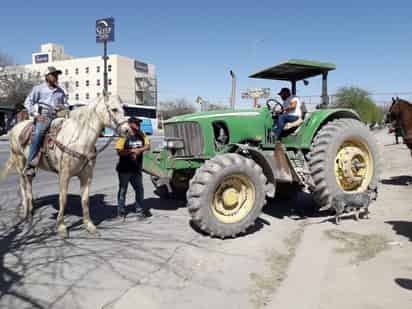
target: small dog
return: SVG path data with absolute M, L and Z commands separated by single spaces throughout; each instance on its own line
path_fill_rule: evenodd
M 338 224 L 340 223 L 340 217 L 343 213 L 348 212 L 354 212 L 355 221 L 359 219 L 359 214 L 361 209 L 364 209 L 364 217 L 368 219 L 369 211 L 369 207 L 372 201 L 376 201 L 378 196 L 378 190 L 377 186 L 369 186 L 365 192 L 355 193 L 344 193 L 337 195 L 333 197 L 331 206 L 335 211 L 335 223 Z

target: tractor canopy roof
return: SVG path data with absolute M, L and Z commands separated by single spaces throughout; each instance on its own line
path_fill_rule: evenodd
M 292 59 L 285 62 L 281 63 L 260 71 L 249 76 L 250 78 L 254 78 L 276 80 L 293 81 L 297 81 L 305 79 L 319 75 L 336 69 L 336 65 L 332 63 L 319 62 L 296 59 Z

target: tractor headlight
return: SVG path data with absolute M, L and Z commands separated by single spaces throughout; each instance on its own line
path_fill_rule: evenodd
M 184 141 L 180 139 L 167 139 L 169 140 L 165 140 L 165 146 L 168 150 L 169 149 L 175 150 L 184 149 Z

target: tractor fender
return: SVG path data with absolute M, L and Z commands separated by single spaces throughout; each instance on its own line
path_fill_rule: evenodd
M 254 160 L 262 169 L 265 176 L 268 182 L 267 187 L 267 191 L 266 195 L 273 198 L 275 195 L 277 182 L 285 182 L 290 183 L 296 181 L 296 176 L 292 166 L 285 153 L 283 151 L 284 160 L 277 160 L 271 155 L 262 151 L 258 148 L 243 144 L 231 144 L 228 152 L 237 153 L 242 155 L 247 156 Z
M 310 119 L 307 128 L 303 132 L 302 137 L 302 141 L 306 142 L 302 145 L 302 148 L 310 148 L 313 140 L 316 135 L 321 128 L 327 123 L 336 119 L 343 118 L 348 118 L 353 119 L 360 120 L 359 115 L 354 111 L 350 109 L 327 109 L 318 114 L 312 119 Z

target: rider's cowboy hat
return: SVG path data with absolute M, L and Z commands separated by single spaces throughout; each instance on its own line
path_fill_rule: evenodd
M 278 94 L 279 95 L 281 95 L 283 93 L 291 93 L 290 89 L 288 88 L 281 88 L 281 89 Z
M 54 75 L 58 75 L 62 74 L 62 71 L 61 70 L 57 70 L 54 66 L 50 66 L 45 70 L 45 74 L 44 75 L 46 76 L 50 74 Z

